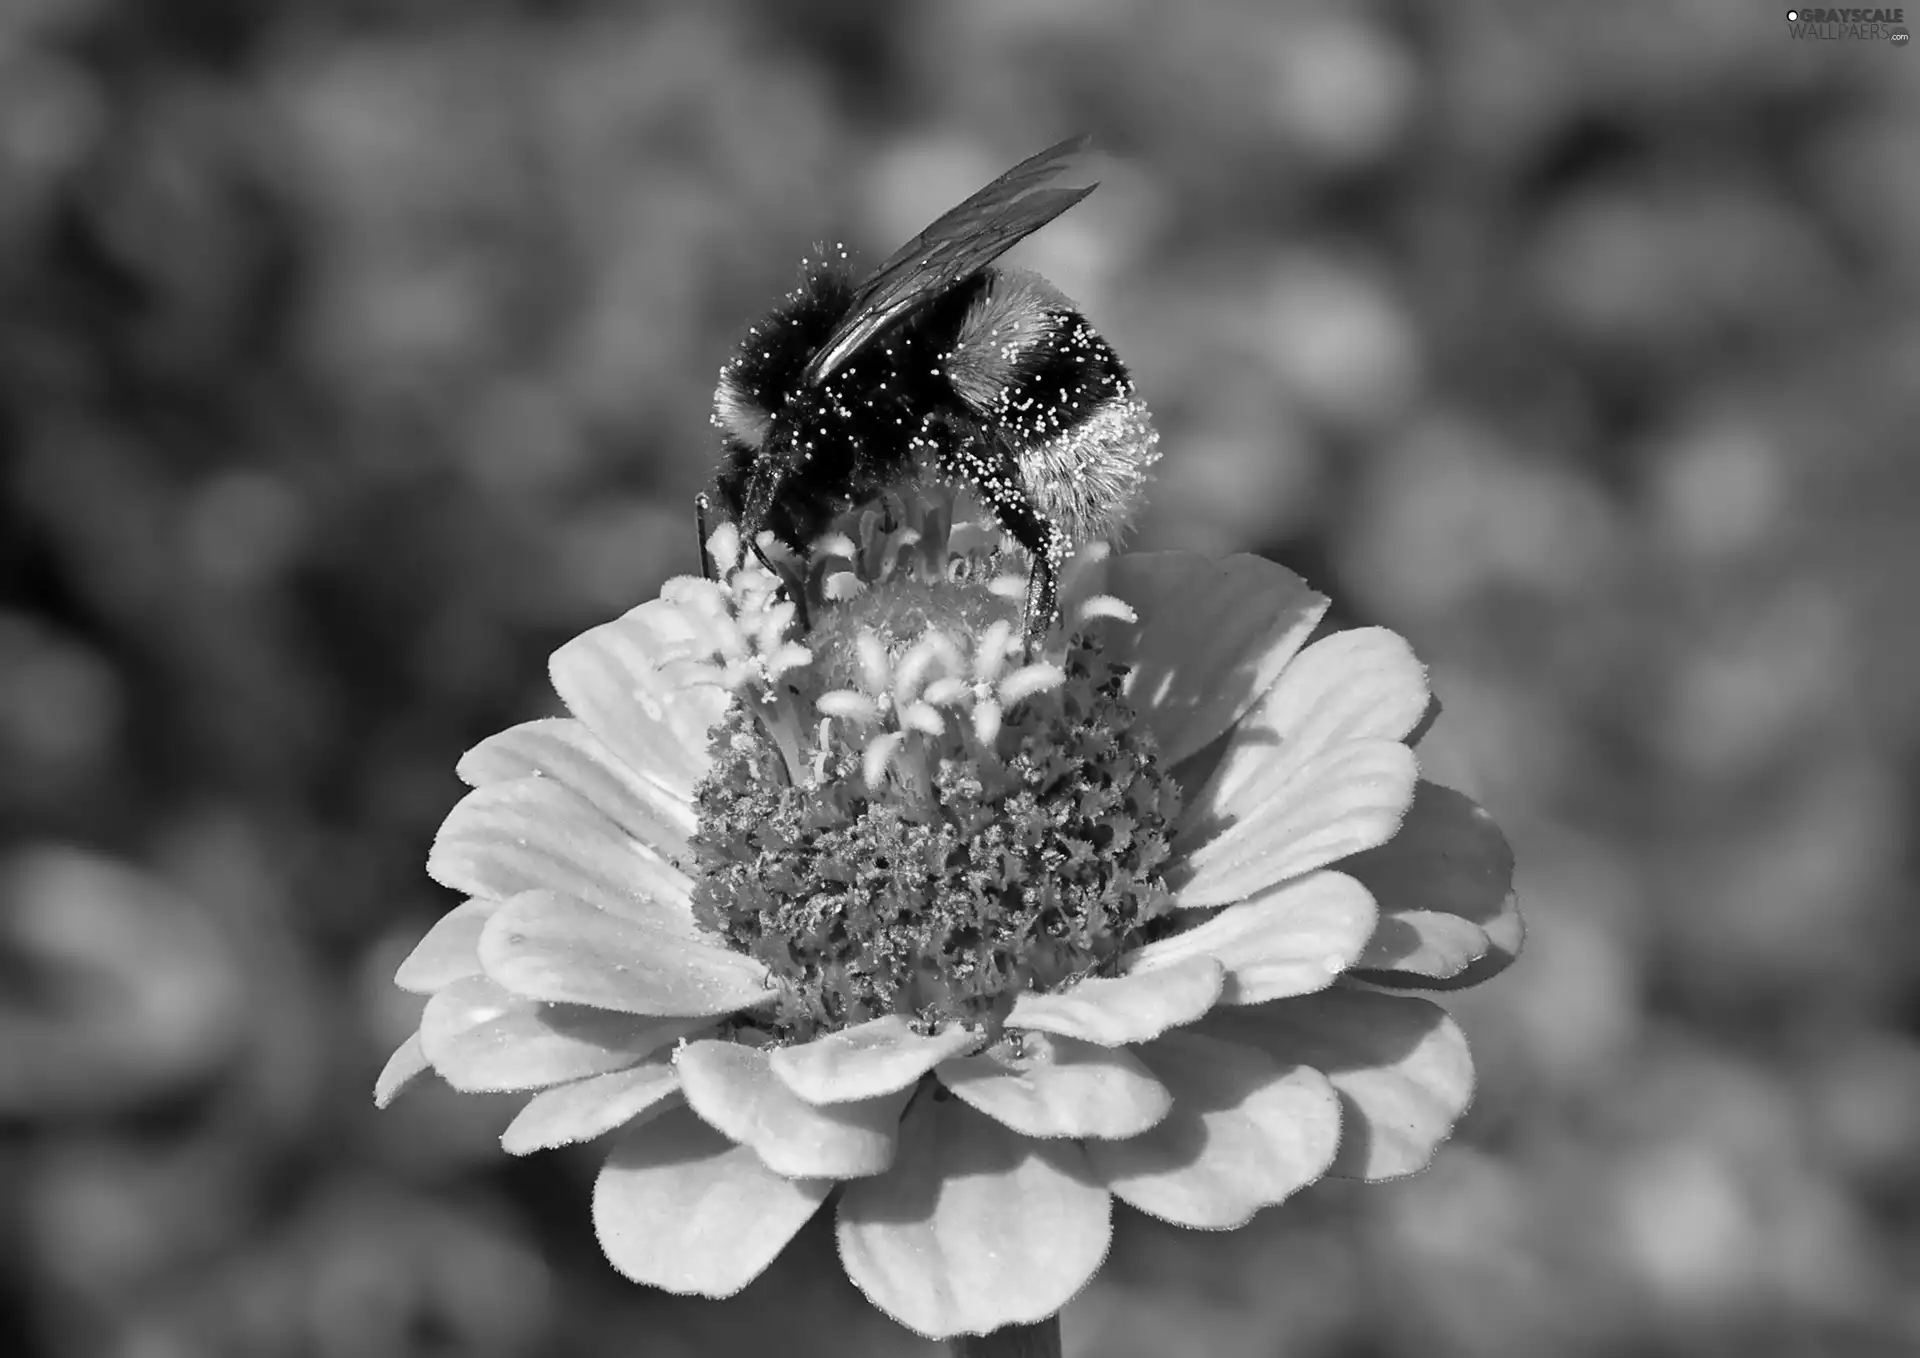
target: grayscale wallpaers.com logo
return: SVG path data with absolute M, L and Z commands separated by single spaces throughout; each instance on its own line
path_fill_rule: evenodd
M 1807 8 L 1786 10 L 1792 38 L 1801 39 L 1829 39 L 1887 40 L 1896 46 L 1905 46 L 1910 40 L 1903 8 L 1881 9 L 1845 8 Z

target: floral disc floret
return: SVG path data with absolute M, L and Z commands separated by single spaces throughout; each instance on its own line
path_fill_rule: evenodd
M 1076 634 L 1057 663 L 1019 663 L 1009 607 L 990 585 L 948 581 L 938 590 L 910 572 L 874 581 L 827 616 L 809 638 L 816 659 L 781 676 L 779 700 L 737 702 L 714 735 L 714 767 L 696 791 L 694 914 L 701 924 L 768 966 L 780 993 L 776 1004 L 751 1018 L 781 1040 L 799 1041 L 892 1013 L 931 1029 L 947 1019 L 997 1030 L 1019 994 L 1113 971 L 1118 959 L 1172 903 L 1163 879 L 1179 794 L 1121 693 L 1126 668 L 1107 661 L 1096 638 Z

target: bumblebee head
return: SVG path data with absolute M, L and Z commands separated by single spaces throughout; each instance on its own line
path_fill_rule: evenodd
M 739 517 L 742 530 L 750 535 L 768 526 L 777 505 L 790 482 L 804 475 L 817 457 L 830 427 L 831 403 L 821 391 L 804 385 L 792 389 L 763 422 Z

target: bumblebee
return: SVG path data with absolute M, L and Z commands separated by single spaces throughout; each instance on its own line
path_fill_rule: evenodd
M 1089 139 L 1064 140 L 1020 163 L 951 209 L 857 283 L 843 262 L 809 264 L 799 287 L 749 330 L 719 375 L 713 419 L 724 440 L 715 486 L 718 502 L 751 545 L 765 529 L 802 556 L 838 515 L 892 487 L 934 478 L 968 487 L 1031 560 L 1023 630 L 1031 648 L 1056 620 L 1058 575 L 1067 556 L 1084 542 L 1114 539 L 1129 523 L 1156 455 L 1157 437 L 1120 358 L 1064 295 L 1032 272 L 994 267 L 993 260 L 1090 194 L 1096 185 L 1065 189 L 1052 183 Z

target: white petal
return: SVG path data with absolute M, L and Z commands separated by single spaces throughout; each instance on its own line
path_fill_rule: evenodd
M 1489 814 L 1460 792 L 1422 779 L 1404 823 L 1391 840 L 1340 865 L 1372 890 L 1382 909 L 1382 924 L 1362 961 L 1370 981 L 1418 986 L 1441 983 L 1448 988 L 1477 983 L 1504 968 L 1518 953 L 1522 940 L 1521 919 L 1513 887 L 1514 857 L 1505 837 Z
M 1328 601 L 1285 567 L 1252 555 L 1235 555 L 1218 561 L 1186 552 L 1128 553 L 1107 565 L 1105 590 L 1133 607 L 1139 622 L 1106 625 L 1109 658 L 1132 667 L 1124 688 L 1129 700 L 1159 742 L 1163 763 L 1175 764 L 1203 748 L 1241 718 L 1274 683 L 1324 614 Z
M 1059 993 L 1024 993 L 1017 998 L 1006 1021 L 1006 1027 L 1072 1037 L 1103 1046 L 1121 1046 L 1146 1041 L 1170 1029 L 1197 1021 L 1219 1000 L 1224 984 L 1224 972 L 1218 962 L 1203 957 L 1178 960 L 1160 968 L 1112 978 L 1088 978 Z
M 1339 1104 L 1327 1080 L 1314 1070 L 1281 1065 L 1259 1050 L 1183 1030 L 1142 1049 L 1139 1055 L 1174 1094 L 1174 1110 L 1161 1124 L 1129 1141 L 1088 1143 L 1089 1162 L 1117 1196 L 1139 1210 L 1176 1224 L 1200 1229 L 1231 1229 L 1243 1224 L 1260 1209 L 1279 1202 L 1321 1177 L 1333 1160 L 1340 1137 Z
M 1183 826 L 1203 828 L 1263 801 L 1321 753 L 1349 741 L 1401 741 L 1415 728 L 1430 701 L 1425 670 L 1404 640 L 1383 628 L 1363 628 L 1328 636 L 1304 650 L 1232 732 L 1219 765 L 1183 816 Z
M 627 1278 L 671 1292 L 721 1298 L 732 1296 L 758 1277 L 818 1208 L 834 1185 L 832 1180 L 794 1180 L 774 1174 L 747 1147 L 736 1145 L 684 1108 L 676 1108 L 626 1133 L 601 1170 L 592 1196 L 595 1231 L 610 1263 Z
M 832 1104 L 877 1097 L 911 1086 L 942 1061 L 965 1053 L 980 1043 L 982 1035 L 954 1024 L 931 1036 L 918 1035 L 904 1016 L 888 1015 L 799 1044 L 774 1050 L 770 1057 L 772 1071 L 795 1093 L 812 1104 Z
M 693 789 L 710 765 L 708 731 L 725 711 L 727 693 L 707 686 L 689 686 L 659 666 L 675 658 L 674 645 L 695 640 L 702 628 L 691 612 L 664 601 L 653 601 L 623 618 L 595 628 L 567 643 L 550 660 L 550 674 L 555 688 L 573 715 L 633 770 L 655 780 L 677 796 L 690 800 Z
M 1276 779 L 1263 778 L 1243 792 L 1230 817 L 1182 834 L 1173 845 L 1178 861 L 1167 877 L 1179 907 L 1219 906 L 1248 898 L 1264 889 L 1387 841 L 1397 830 L 1409 804 L 1417 776 L 1414 754 L 1407 746 L 1388 740 L 1357 740 L 1339 744 L 1290 769 L 1276 768 Z M 1291 763 L 1286 751 L 1274 756 L 1276 765 Z
M 766 966 L 711 939 L 694 938 L 605 912 L 576 899 L 543 891 L 529 891 L 508 900 L 484 927 L 477 950 L 487 975 L 514 993 L 531 999 L 588 1006 L 626 1013 L 667 1017 L 718 1016 L 757 1006 L 772 999 Z
M 656 1055 L 630 1068 L 557 1086 L 535 1094 L 502 1133 L 502 1146 L 509 1154 L 520 1155 L 590 1140 L 644 1117 L 656 1116 L 675 1105 L 679 1083 L 669 1059 Z
M 1211 957 L 1226 970 L 1223 1003 L 1243 1005 L 1323 990 L 1362 955 L 1374 930 L 1377 914 L 1371 895 L 1355 879 L 1332 871 L 1321 871 L 1259 893 L 1184 932 L 1142 948 L 1128 959 L 1129 974 L 1158 969 L 1189 957 Z
M 395 984 L 401 989 L 420 994 L 430 994 L 457 980 L 480 974 L 482 970 L 477 953 L 479 935 L 486 922 L 499 908 L 498 901 L 473 899 L 455 907 L 434 924 L 396 971 Z
M 534 777 L 477 788 L 455 806 L 437 835 L 428 860 L 428 873 L 442 884 L 475 896 L 501 901 L 529 890 L 550 890 L 583 900 L 603 910 L 692 936 L 696 931 L 691 914 L 691 881 L 653 849 L 624 832 L 578 794 L 548 778 Z
M 1296 1062 L 1324 1072 L 1341 1095 L 1348 1132 L 1332 1172 L 1343 1176 L 1385 1180 L 1423 1169 L 1472 1100 L 1474 1070 L 1464 1034 L 1446 1012 L 1421 998 L 1375 993 L 1342 986 L 1314 995 L 1253 1008 L 1216 1011 L 1202 1027 L 1237 1040 L 1255 1043 L 1283 1064 Z
M 1133 1055 L 1125 1049 L 1101 1047 L 1072 1038 L 1035 1034 L 1025 1039 L 1017 1056 L 1004 1043 L 985 1053 L 951 1059 L 938 1068 L 938 1079 L 956 1097 L 1022 1135 L 1046 1138 L 1122 1138 L 1137 1135 L 1161 1120 L 1171 1107 L 1171 1095 Z
M 875 1307 L 921 1335 L 938 1339 L 1031 1323 L 1053 1316 L 1089 1281 L 1106 1255 L 1111 1231 L 1109 1195 L 1090 1180 L 1082 1152 L 1071 1142 L 1038 1142 L 1021 1137 L 956 1100 L 921 1099 L 907 1114 L 895 1165 L 888 1174 L 847 1184 L 838 1210 L 837 1239 L 847 1275 Z
M 424 1053 L 447 1084 L 468 1093 L 541 1088 L 632 1066 L 659 1047 L 695 1029 L 688 1021 L 648 1019 L 567 1005 L 549 1005 L 515 996 L 483 976 L 455 982 L 430 998 L 422 1015 L 420 1037 Z
M 874 1099 L 821 1106 L 806 1103 L 772 1073 L 766 1050 L 730 1041 L 710 1039 L 681 1045 L 674 1059 L 688 1103 L 701 1118 L 733 1140 L 752 1148 L 768 1168 L 789 1178 L 853 1179 L 880 1173 L 892 1163 L 898 1122 L 910 1092 L 904 1088 Z
M 420 1041 L 417 1031 L 403 1042 L 391 1055 L 376 1080 L 374 1099 L 376 1108 L 384 1109 L 430 1067 Z
M 1442 981 L 1458 976 L 1489 953 L 1492 945 L 1485 930 L 1477 924 L 1450 913 L 1420 910 L 1401 910 L 1384 915 L 1357 964 L 1368 982 L 1405 985 L 1420 989 L 1426 981 Z
M 523 723 L 486 738 L 460 759 L 455 772 L 472 787 L 532 776 L 548 776 L 581 795 L 627 833 L 661 850 L 670 858 L 683 859 L 697 820 L 690 799 L 668 789 L 665 785 L 632 769 L 578 720 L 570 718 L 548 718 Z

